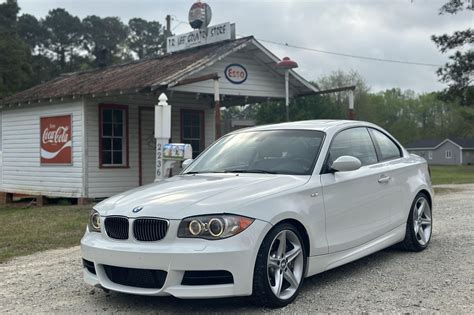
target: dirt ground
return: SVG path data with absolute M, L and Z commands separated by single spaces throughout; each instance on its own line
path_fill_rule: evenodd
M 81 256 L 79 247 L 43 252 L 28 256 L 16 258 L 0 266 L 0 313 L 76 312 L 181 312 L 284 312 L 298 313 L 321 312 L 406 312 L 474 313 L 474 220 L 474 185 L 457 185 L 441 188 L 435 199 L 434 216 L 434 231 L 430 247 L 422 253 L 409 253 L 391 249 L 382 251 L 336 269 L 306 279 L 299 297 L 294 303 L 283 309 L 273 310 L 256 307 L 245 298 L 205 300 L 181 300 L 171 297 L 143 297 L 112 292 L 106 293 L 99 289 L 84 285 L 82 278 Z

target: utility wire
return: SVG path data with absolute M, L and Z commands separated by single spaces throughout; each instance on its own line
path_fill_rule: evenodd
M 344 57 L 364 60 L 369 61 L 383 62 L 401 64 L 430 67 L 440 67 L 443 65 L 434 64 L 430 63 L 426 63 L 411 61 L 390 59 L 380 58 L 367 56 L 348 54 L 350 53 L 345 53 L 323 50 L 314 48 L 299 46 L 281 42 L 259 38 L 255 38 L 259 41 L 281 46 L 303 50 L 308 51 L 338 56 Z M 179 22 L 173 30 L 178 26 L 183 23 L 188 23 L 179 19 L 174 15 L 172 15 L 175 21 Z M 244 35 L 237 35 L 244 37 Z
M 265 39 L 257 38 L 257 40 L 264 42 L 282 46 L 298 49 L 314 52 L 327 54 L 340 56 L 371 61 L 384 62 L 413 65 L 431 67 L 441 67 L 441 65 L 428 63 L 400 60 L 389 59 L 373 57 L 357 55 L 352 55 L 352 54 L 329 51 L 312 48 L 293 45 L 287 43 L 283 43 Z

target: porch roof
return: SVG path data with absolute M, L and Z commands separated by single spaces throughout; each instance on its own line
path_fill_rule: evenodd
M 280 60 L 251 36 L 233 40 L 225 41 L 178 52 L 168 53 L 158 57 L 146 58 L 136 61 L 111 66 L 104 68 L 65 74 L 56 78 L 0 100 L 0 105 L 15 104 L 26 102 L 33 102 L 44 99 L 50 99 L 66 97 L 74 97 L 110 93 L 133 93 L 148 92 L 160 89 L 164 89 L 177 85 L 181 81 L 206 68 L 230 54 L 251 46 L 253 50 L 257 50 L 264 63 L 270 65 Z M 320 90 L 292 70 L 292 85 L 296 86 L 297 95 L 315 92 Z M 284 75 L 281 71 L 274 69 L 277 73 Z

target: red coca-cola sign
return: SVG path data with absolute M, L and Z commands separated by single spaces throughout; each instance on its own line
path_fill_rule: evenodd
M 42 164 L 72 164 L 72 137 L 71 115 L 63 115 L 65 116 L 43 117 L 40 118 L 40 127 L 41 159 Z

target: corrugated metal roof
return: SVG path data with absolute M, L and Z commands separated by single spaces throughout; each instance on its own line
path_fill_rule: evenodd
M 1 100 L 0 104 L 8 104 L 61 97 L 94 94 L 116 91 L 144 90 L 164 86 L 181 79 L 206 64 L 230 52 L 245 46 L 254 38 L 250 36 L 234 40 L 227 41 L 164 55 L 123 64 L 115 65 L 105 68 L 62 75 L 50 81 L 38 85 Z

